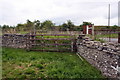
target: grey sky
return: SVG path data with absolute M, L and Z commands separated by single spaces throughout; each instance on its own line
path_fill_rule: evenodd
M 82 23 L 84 21 L 88 21 L 94 23 L 96 25 L 107 25 L 108 9 L 108 5 L 110 2 L 111 6 L 111 25 L 117 25 L 118 23 L 118 1 L 120 0 L 0 0 L 0 23 L 1 25 L 6 24 L 11 25 L 15 25 L 19 23 L 25 23 L 27 19 L 32 20 L 30 21 L 38 20 L 42 21 L 47 20 L 51 20 L 58 25 L 63 23 L 64 22 L 68 20 L 70 20 L 75 23 L 74 24 L 78 25 Z

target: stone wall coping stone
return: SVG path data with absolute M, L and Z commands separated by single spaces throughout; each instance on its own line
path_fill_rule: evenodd
M 118 43 L 106 42 L 108 43 L 102 43 L 98 41 L 91 41 L 93 40 L 88 37 L 84 37 L 82 41 L 80 41 L 82 42 L 77 45 L 82 45 L 88 47 L 86 48 L 97 49 L 100 51 L 101 51 L 114 54 L 120 55 L 120 44 Z

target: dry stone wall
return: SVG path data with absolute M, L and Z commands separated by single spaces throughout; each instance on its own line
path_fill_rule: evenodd
M 112 78 L 116 78 L 120 77 L 120 73 L 118 72 L 120 72 L 119 67 L 120 69 L 120 44 L 116 43 L 118 44 L 112 43 L 101 43 L 97 41 L 92 41 L 91 39 L 87 38 L 83 37 L 85 38 L 80 38 L 77 43 L 78 49 L 78 53 L 76 54 L 78 54 L 85 58 L 88 62 L 100 70 L 103 74 L 104 75 L 107 77 Z
M 10 34 L 4 34 L 2 37 L 2 46 L 16 48 L 26 48 L 27 36 L 26 35 L 22 35 Z

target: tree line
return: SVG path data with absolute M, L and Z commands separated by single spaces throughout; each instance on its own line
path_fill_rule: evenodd
M 57 31 L 55 30 L 60 31 L 82 31 L 83 30 L 82 26 L 85 25 L 89 25 L 92 23 L 88 22 L 83 22 L 81 25 L 77 26 L 70 20 L 67 21 L 67 22 L 57 26 L 56 27 L 55 23 L 54 23 L 50 20 L 46 20 L 43 22 L 41 22 L 38 20 L 33 21 L 27 20 L 26 23 L 21 24 L 17 24 L 16 26 L 3 25 L 2 27 L 0 24 L 0 29 L 2 29 L 3 33 L 8 32 L 8 33 L 14 31 L 17 33 L 22 32 L 20 31 L 26 32 L 30 32 L 34 30 L 35 28 L 35 30 L 46 31 Z M 110 28 L 112 29 L 117 29 L 118 27 L 119 26 L 115 25 Z M 106 28 L 108 28 L 107 26 Z
M 22 24 L 18 24 L 15 26 L 3 25 L 2 27 L 0 24 L 0 28 L 2 28 L 2 31 L 5 32 L 12 30 L 17 31 L 15 32 L 26 31 L 32 31 L 33 29 L 38 30 L 44 30 L 42 31 L 47 30 L 45 31 L 49 30 L 54 31 L 54 30 L 63 31 L 68 31 L 66 30 L 73 31 L 81 31 L 82 30 L 82 26 L 80 25 L 78 26 L 74 25 L 74 23 L 70 20 L 69 20 L 65 23 L 64 23 L 61 25 L 56 26 L 55 23 L 54 24 L 51 20 L 47 20 L 43 22 L 41 22 L 38 20 L 33 21 L 33 22 L 29 20 L 27 20 L 26 23 Z

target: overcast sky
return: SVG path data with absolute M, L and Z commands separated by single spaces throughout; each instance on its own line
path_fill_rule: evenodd
M 9 25 L 15 25 L 19 23 L 25 23 L 27 19 L 31 20 L 32 21 L 36 20 L 40 20 L 41 22 L 45 20 L 51 20 L 57 25 L 61 24 L 66 21 L 69 20 L 71 20 L 74 24 L 78 25 L 82 24 L 83 21 L 88 21 L 94 23 L 96 25 L 107 25 L 108 23 L 108 19 L 107 21 L 108 15 L 108 5 L 110 2 L 111 6 L 111 25 L 118 25 L 118 1 L 120 0 L 0 0 L 0 25 L 6 24 Z

